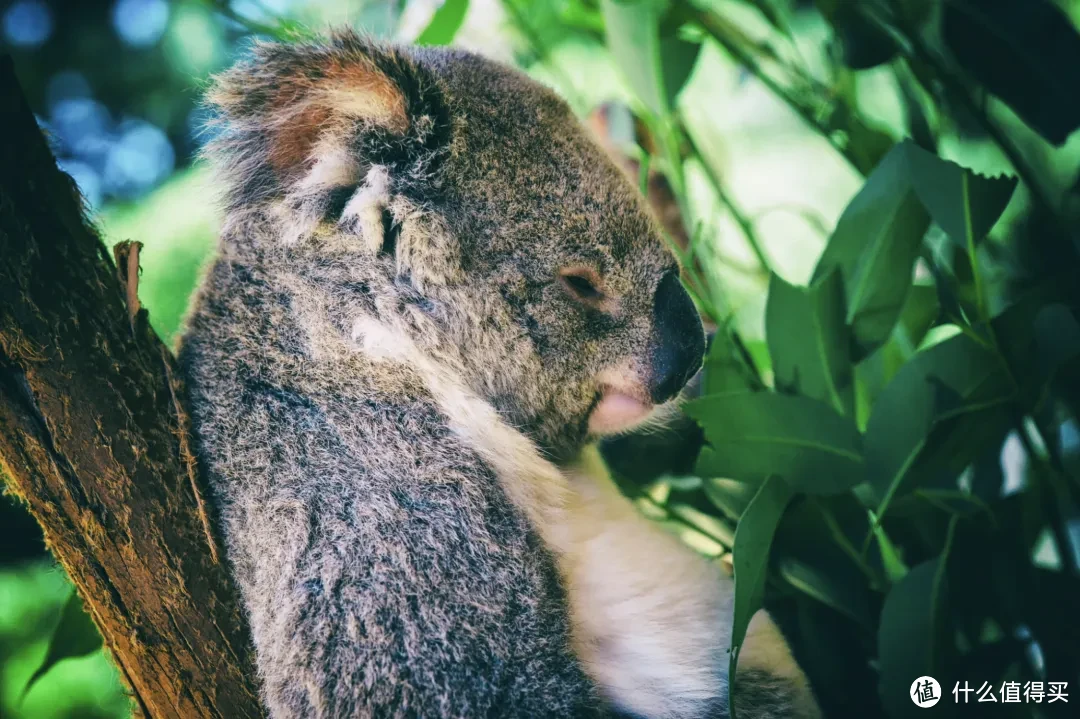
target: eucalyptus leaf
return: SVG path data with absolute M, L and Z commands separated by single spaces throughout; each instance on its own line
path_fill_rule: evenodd
M 1060 146 L 1080 124 L 1080 93 L 1076 92 L 1074 72 L 1080 65 L 1080 36 L 1072 19 L 1050 0 L 951 0 L 943 4 L 942 32 L 946 46 L 967 73 L 1010 106 L 1025 122 L 1050 142 Z
M 847 577 L 833 565 L 823 565 L 820 558 L 813 562 L 789 556 L 782 556 L 777 563 L 777 570 L 780 576 L 794 588 L 812 598 L 844 614 L 864 627 L 872 628 L 874 623 L 865 600 L 866 585 L 859 573 L 849 573 Z
M 708 395 L 738 392 L 756 391 L 762 388 L 754 367 L 750 364 L 753 360 L 741 353 L 730 330 L 722 329 L 713 335 L 708 352 L 703 363 L 702 380 L 702 395 Z
M 932 285 L 916 284 L 911 287 L 899 321 L 896 327 L 896 333 L 903 333 L 906 341 L 910 343 L 913 348 L 918 347 L 939 318 L 941 309 L 936 290 Z
M 982 241 L 1004 211 L 1014 193 L 1018 180 L 1014 177 L 987 177 L 973 172 L 913 145 L 909 149 L 910 173 L 915 192 L 936 223 L 956 242 L 965 249 Z
M 919 353 L 899 371 L 877 398 L 868 422 L 865 435 L 866 478 L 881 498 L 880 515 L 894 496 L 917 487 L 916 478 L 928 476 L 918 471 L 917 459 L 927 449 L 935 423 L 957 416 L 998 408 L 1014 396 L 1006 367 L 990 348 L 965 334 L 960 334 Z
M 1080 357 L 1080 326 L 1074 313 L 1067 305 L 1056 303 L 1043 307 L 1035 317 L 1035 336 L 1041 368 L 1048 380 L 1052 380 L 1060 368 Z
M 852 555 L 855 551 L 852 542 L 861 540 L 870 527 L 865 513 L 850 494 L 831 497 L 796 500 L 787 510 L 777 530 L 773 546 L 774 565 L 782 578 L 796 590 L 846 615 L 866 630 L 872 630 L 876 624 L 872 609 L 873 600 L 867 577 Z
M 675 516 L 709 538 L 729 548 L 733 547 L 734 535 L 734 530 L 731 524 L 724 520 L 705 513 L 688 504 L 678 503 L 668 504 L 668 510 Z
M 607 42 L 610 51 L 638 100 L 656 118 L 666 118 L 670 116 L 679 93 L 692 71 L 701 48 L 700 44 L 687 41 L 674 35 L 661 35 L 661 20 L 667 4 L 656 0 L 602 0 L 601 7 L 605 21 Z
M 817 6 L 832 27 L 836 38 L 840 45 L 843 62 L 847 67 L 856 70 L 869 69 L 885 63 L 895 56 L 899 48 L 890 34 L 868 19 L 859 10 L 855 4 L 844 0 L 818 0 Z
M 898 719 L 909 716 L 918 717 L 923 710 L 913 702 L 910 693 L 913 679 L 923 676 L 935 676 L 935 647 L 941 627 L 939 612 L 944 594 L 947 590 L 941 558 L 936 558 L 913 567 L 901 581 L 894 585 L 887 596 L 882 610 L 878 632 L 880 691 L 882 702 L 891 718 Z M 945 698 L 939 704 L 946 705 Z
M 893 137 L 888 133 L 869 123 L 845 101 L 837 101 L 828 117 L 827 126 L 837 133 L 842 133 L 841 137 L 846 138 L 846 155 L 858 171 L 864 175 L 869 175 L 887 154 L 895 144 Z
M 726 516 L 734 521 L 738 521 L 758 489 L 758 485 L 721 478 L 712 478 L 703 480 L 703 488 L 706 495 L 712 503 Z
M 898 549 L 889 536 L 884 527 L 877 519 L 873 512 L 869 512 L 872 523 L 872 530 L 878 547 L 883 569 L 889 582 L 894 583 L 901 580 L 907 574 L 908 569 L 901 558 Z
M 930 152 L 936 152 L 937 146 L 937 137 L 929 119 L 918 89 L 910 73 L 898 73 L 899 90 L 904 111 L 905 121 L 908 132 L 915 144 Z
M 851 416 L 854 408 L 853 374 L 850 356 L 850 337 L 845 321 L 844 293 L 842 276 L 834 269 L 807 289 L 792 286 L 774 273 L 770 281 L 766 311 L 766 334 L 773 365 L 775 384 L 778 390 L 819 400 L 832 406 L 837 412 Z
M 991 319 L 990 324 L 999 349 L 1011 369 L 1019 386 L 1020 405 L 1031 410 L 1043 399 L 1052 374 L 1068 367 L 1072 332 L 1065 323 L 1060 329 L 1053 320 L 1055 313 L 1062 322 L 1061 310 L 1053 310 L 1051 315 L 1039 317 L 1050 306 L 1076 307 L 1076 277 L 1070 267 L 1060 274 L 1047 278 L 1015 297 L 1011 304 Z
M 785 0 L 750 0 L 751 3 L 774 28 L 790 39 L 795 37 L 792 29 L 791 12 Z
M 863 479 L 862 439 L 852 420 L 839 414 L 823 403 L 808 398 L 768 392 L 706 396 L 688 403 L 685 412 L 699 422 L 710 445 L 698 461 L 697 472 L 704 478 L 716 476 L 745 481 L 760 481 L 772 474 L 780 476 L 796 491 L 814 494 L 832 494 L 846 491 Z
M 908 140 L 895 146 L 868 177 L 863 187 L 845 209 L 814 271 L 813 280 L 818 281 L 836 268 L 842 273 L 846 298 L 847 320 L 852 329 L 857 359 L 863 358 L 887 339 L 903 308 L 912 280 L 913 270 L 930 217 L 914 189 L 910 164 L 913 149 L 924 152 Z
M 37 681 L 59 662 L 65 659 L 82 657 L 99 650 L 103 644 L 101 636 L 94 623 L 84 609 L 77 592 L 73 590 L 62 608 L 60 619 L 51 637 L 45 659 L 27 682 L 24 692 L 28 692 Z
M 843 707 L 843 713 L 834 712 L 834 716 L 861 717 L 884 717 L 877 691 L 877 674 L 867 659 L 864 630 L 846 617 L 827 606 L 807 597 L 797 596 L 795 600 L 797 633 L 792 636 L 799 649 L 799 663 L 805 670 L 823 707 Z
M 881 367 L 884 381 L 888 382 L 913 355 L 922 343 L 939 317 L 941 309 L 936 288 L 928 285 L 913 285 L 906 301 L 899 320 L 889 340 L 879 351 L 882 357 Z M 873 393 L 874 398 L 882 388 L 878 386 Z
M 735 677 L 738 658 L 750 621 L 756 612 L 762 607 L 771 546 L 778 525 L 786 507 L 792 497 L 792 489 L 779 477 L 768 477 L 762 484 L 741 518 L 736 529 L 733 552 L 735 594 L 733 611 L 729 676 Z M 731 701 L 729 692 L 729 711 L 732 717 L 736 716 Z
M 435 12 L 425 29 L 417 38 L 415 43 L 419 45 L 437 46 L 448 45 L 452 42 L 463 24 L 469 5 L 469 0 L 445 0 Z

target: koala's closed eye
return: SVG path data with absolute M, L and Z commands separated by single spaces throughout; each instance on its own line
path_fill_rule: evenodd
M 595 272 L 586 268 L 574 268 L 561 271 L 559 275 L 560 282 L 573 299 L 591 308 L 603 310 L 608 303 L 608 298 L 601 288 L 601 283 Z

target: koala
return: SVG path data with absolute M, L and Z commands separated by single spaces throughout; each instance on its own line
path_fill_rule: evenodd
M 643 518 L 609 481 L 594 442 L 671 410 L 705 352 L 701 322 L 651 216 L 634 188 L 554 93 L 513 70 L 460 50 L 392 47 L 343 31 L 316 42 L 256 44 L 249 57 L 215 79 L 207 96 L 219 119 L 205 153 L 219 179 L 225 218 L 218 248 L 187 319 L 179 350 L 195 431 L 197 456 L 212 489 L 228 556 L 250 623 L 265 705 L 274 719 L 361 717 L 727 717 L 731 579 Z M 779 633 L 762 612 L 745 644 L 736 697 L 743 717 L 818 716 L 812 693 Z

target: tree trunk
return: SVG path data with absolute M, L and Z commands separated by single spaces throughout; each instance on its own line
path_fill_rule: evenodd
M 71 577 L 133 692 L 138 707 L 146 717 L 209 717 L 233 719 L 263 716 L 250 657 L 250 642 L 235 588 L 214 538 L 203 487 L 189 447 L 189 429 L 170 353 L 151 329 L 137 300 L 138 244 L 117 246 L 117 266 L 85 219 L 72 180 L 59 171 L 17 83 L 9 57 L 0 57 L 0 236 L 0 470 L 43 528 L 49 547 Z

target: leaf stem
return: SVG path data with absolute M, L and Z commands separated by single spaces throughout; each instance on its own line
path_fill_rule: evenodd
M 963 207 L 966 245 L 969 263 L 971 268 L 976 300 L 976 308 L 980 321 L 989 325 L 989 310 L 979 266 L 977 254 L 976 239 L 972 222 L 969 181 L 967 172 L 961 172 L 962 203 Z
M 881 578 L 877 576 L 865 560 L 864 556 L 859 553 L 844 533 L 831 509 L 814 496 L 807 497 L 821 514 L 827 525 L 834 542 L 854 561 L 856 565 L 870 581 L 871 586 L 876 587 L 884 586 Z
M 766 276 L 772 272 L 771 263 L 756 232 L 753 222 L 737 205 L 727 191 L 711 163 L 707 161 L 691 133 L 684 128 L 683 136 L 685 137 L 692 156 L 699 160 L 713 189 L 721 203 L 729 212 L 736 223 L 751 249 L 761 269 L 762 273 Z
M 1080 569 L 1073 543 L 1067 532 L 1067 522 L 1060 505 L 1059 499 L 1065 489 L 1062 485 L 1068 481 L 1059 474 L 1052 460 L 1045 458 L 1036 449 L 1025 423 L 1021 417 L 1016 424 L 1016 432 L 1030 461 L 1041 470 L 1039 474 L 1047 481 L 1043 497 L 1043 506 L 1047 516 L 1057 553 L 1066 572 L 1074 576 L 1080 576 Z M 1044 446 L 1050 447 L 1043 441 Z
M 686 10 L 689 18 L 693 20 L 737 62 L 743 66 L 812 128 L 816 131 L 846 159 L 853 169 L 860 174 L 858 159 L 848 146 L 843 146 L 836 140 L 831 129 L 818 119 L 813 108 L 796 98 L 794 94 L 780 84 L 766 72 L 756 58 L 738 44 L 729 34 L 725 21 L 714 13 L 696 8 Z

